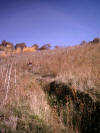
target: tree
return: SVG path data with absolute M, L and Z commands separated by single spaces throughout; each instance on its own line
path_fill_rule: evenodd
M 2 44 L 0 44 L 0 51 L 4 50 L 3 49 Z
M 55 48 L 61 48 L 57 45 L 53 48 L 57 49 Z
M 94 38 L 92 42 L 95 43 L 99 43 L 100 39 L 99 41 L 99 38 Z
M 48 44 L 46 44 L 40 47 L 39 50 L 48 50 L 52 47 L 51 46 L 48 42 Z
M 88 43 L 84 40 L 79 44 L 82 45 L 86 44 Z
M 8 42 L 4 40 L 3 39 L 1 46 L 0 47 L 5 50 L 9 49 L 12 50 L 14 49 L 14 45 L 10 42 Z
M 1 45 L 5 47 L 6 45 L 6 40 L 3 40 Z
M 16 43 L 15 49 L 20 48 L 21 48 L 22 51 L 24 47 L 25 49 L 27 47 L 25 43 L 18 43 L 17 45 Z
M 35 44 L 31 46 L 34 47 L 37 51 L 39 47 L 38 44 Z
M 14 47 L 13 43 L 9 42 L 6 42 L 6 47 L 9 48 L 13 49 Z

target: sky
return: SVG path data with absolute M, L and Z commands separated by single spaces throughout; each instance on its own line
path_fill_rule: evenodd
M 84 40 L 88 41 L 93 39 L 94 38 L 99 36 L 100 28 L 100 0 L 0 0 L 0 43 L 4 40 L 11 42 L 15 45 L 17 43 L 25 42 L 29 47 L 33 45 L 33 44 L 37 44 L 40 46 L 49 43 L 53 46 L 58 45 L 63 47 L 64 46 L 70 46 L 78 44 L 83 40 Z

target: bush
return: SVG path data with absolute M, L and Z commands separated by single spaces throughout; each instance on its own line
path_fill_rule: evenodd
M 48 44 L 46 44 L 39 48 L 39 50 L 48 50 L 52 47 L 51 46 L 48 42 Z
M 57 44 L 55 47 L 56 48 L 60 48 Z
M 2 42 L 2 46 L 6 46 L 6 40 L 3 40 Z
M 84 40 L 79 44 L 82 45 L 86 44 L 88 43 Z
M 27 47 L 25 43 L 18 43 L 19 44 L 16 44 L 15 48 L 18 49 L 16 48 L 21 48 L 22 49 Z
M 37 51 L 39 47 L 38 44 L 35 44 L 31 46 L 34 47 Z
M 95 39 L 91 42 L 95 43 L 99 43 L 99 38 L 93 38 Z

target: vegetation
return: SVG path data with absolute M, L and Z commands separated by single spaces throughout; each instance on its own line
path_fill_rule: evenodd
M 26 44 L 24 43 L 20 43 L 18 44 L 15 45 L 16 50 L 18 48 L 22 48 L 20 49 L 26 48 Z
M 99 116 L 100 108 L 97 107 L 100 107 L 100 102 L 94 102 L 92 98 L 89 95 L 89 94 L 79 91 L 74 92 L 76 91 L 70 86 L 65 85 L 67 84 L 61 83 L 53 82 L 50 84 L 50 88 L 48 92 L 48 97 L 49 103 L 52 107 L 53 109 L 55 106 L 58 116 L 60 117 L 67 128 L 67 131 L 70 132 L 72 130 L 77 130 L 77 131 L 82 133 L 86 133 L 90 132 L 90 133 L 94 132 L 97 133 L 99 128 L 98 120 L 99 122 L 100 120 L 98 118 Z
M 49 50 L 51 46 L 50 44 L 47 44 L 43 45 L 43 46 L 38 49 L 40 50 Z
M 100 43 L 93 43 L 92 42 L 93 46 L 88 43 L 85 45 L 79 45 L 71 47 L 62 48 L 58 48 L 53 50 L 42 50 L 39 52 L 28 52 L 7 56 L 9 57 L 0 57 L 0 132 L 3 133 L 10 133 L 8 132 L 15 133 L 53 133 L 98 133 L 100 130 L 100 58 Z
M 52 133 L 52 129 L 47 125 L 45 124 L 43 120 L 38 117 L 38 116 L 31 112 L 30 107 L 29 109 L 29 105 L 25 104 L 28 102 L 24 100 L 21 100 L 21 101 L 17 103 L 13 103 L 12 105 L 5 106 L 1 112 L 0 110 L 0 132 L 15 133 L 22 133 L 22 132 L 26 133 L 30 132 L 31 133 L 44 133 L 49 132 L 47 133 Z

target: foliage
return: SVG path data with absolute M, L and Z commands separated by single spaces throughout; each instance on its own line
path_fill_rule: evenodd
M 15 45 L 16 50 L 17 48 L 21 48 L 22 49 L 27 47 L 25 43 L 19 43 Z
M 93 43 L 99 43 L 100 39 L 98 38 L 94 38 Z
M 60 48 L 57 44 L 55 47 L 56 50 L 56 48 Z
M 100 121 L 100 119 L 98 119 L 98 114 L 100 110 L 100 102 L 94 102 L 92 98 L 89 95 L 89 94 L 79 91 L 77 91 L 74 95 L 73 90 L 70 86 L 69 89 L 66 84 L 66 88 L 63 83 L 59 83 L 53 82 L 52 84 L 53 86 L 50 85 L 50 89 L 48 91 L 47 89 L 48 95 L 48 99 L 49 103 L 52 108 L 56 108 L 58 115 L 62 120 L 63 122 L 67 127 L 66 127 L 69 132 L 71 130 L 69 129 L 77 130 L 81 133 L 85 133 L 92 132 L 97 133 L 100 127 L 96 121 L 97 119 L 99 123 Z M 61 91 L 60 90 L 58 94 L 58 92 L 59 88 Z M 99 106 L 99 110 L 98 108 Z
M 86 44 L 88 43 L 84 40 L 79 44 L 82 45 Z
M 39 47 L 38 44 L 35 44 L 31 46 L 34 47 L 37 51 Z
M 25 102 L 28 102 L 27 101 L 23 101 L 23 100 L 19 102 L 12 105 L 10 105 L 7 107 L 5 107 L 6 111 L 2 112 L 0 112 L 0 118 L 2 117 L 2 120 L 0 119 L 0 132 L 2 133 L 3 131 L 7 133 L 23 133 L 21 132 L 28 133 L 44 133 L 49 132 L 47 133 L 52 133 L 52 128 L 51 130 L 49 126 L 45 124 L 45 122 L 36 115 L 33 113 L 31 111 L 29 107 Z M 15 126 L 14 128 L 14 124 L 15 122 Z
M 6 46 L 6 40 L 3 40 L 2 42 L 2 46 Z
M 40 47 L 39 50 L 49 50 L 51 46 L 49 43 L 47 44 L 46 44 Z

